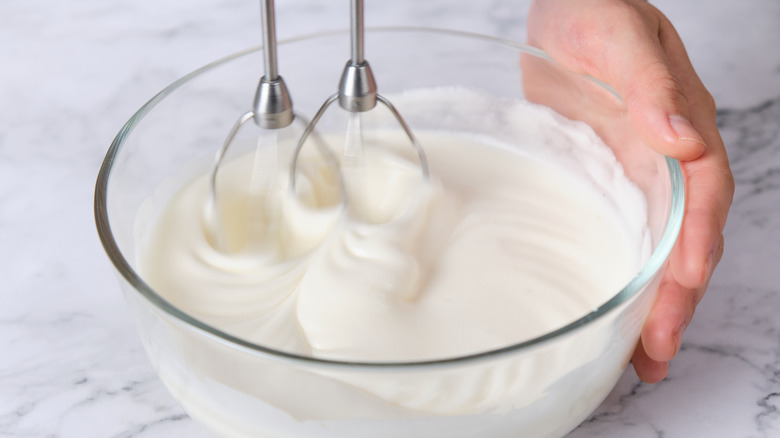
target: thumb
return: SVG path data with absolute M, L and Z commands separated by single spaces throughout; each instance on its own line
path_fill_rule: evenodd
M 656 9 L 644 1 L 596 0 L 591 2 L 565 2 L 556 6 L 556 2 L 536 2 L 532 11 L 536 19 L 529 22 L 529 41 L 537 42 L 556 60 L 573 71 L 587 74 L 613 87 L 625 102 L 632 121 L 639 135 L 648 146 L 660 153 L 684 161 L 693 160 L 702 155 L 706 147 L 705 142 L 690 122 L 689 106 L 671 63 L 681 63 L 680 57 L 688 58 L 683 49 L 676 50 L 671 60 L 660 41 L 669 34 L 665 17 Z M 558 26 L 549 25 L 553 16 Z
M 656 8 L 646 2 L 636 2 L 629 5 L 625 3 L 621 15 L 623 26 L 609 27 L 602 34 L 600 57 L 599 62 L 589 64 L 595 67 L 592 74 L 612 85 L 625 102 L 631 119 L 640 136 L 649 147 L 662 154 L 684 161 L 694 160 L 702 155 L 706 148 L 706 143 L 690 122 L 689 103 L 678 75 L 680 69 L 674 66 L 688 62 L 684 47 L 668 21 Z M 674 49 L 669 51 L 665 50 L 664 43 Z
M 660 153 L 684 161 L 689 161 L 700 157 L 706 149 L 706 143 L 690 122 L 688 104 L 679 84 L 672 74 L 671 70 L 663 59 L 655 59 L 653 63 L 640 68 L 621 65 L 624 61 L 618 61 L 606 67 L 612 70 L 608 72 L 608 76 L 612 76 L 616 91 L 622 96 L 626 104 L 630 117 L 640 136 L 648 146 Z M 627 74 L 620 71 L 633 72 Z

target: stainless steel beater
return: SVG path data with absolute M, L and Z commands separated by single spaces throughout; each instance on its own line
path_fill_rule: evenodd
M 364 0 L 351 0 L 351 58 L 346 64 L 339 83 L 338 92 L 329 97 L 319 109 L 304 131 L 294 151 L 291 163 L 290 176 L 290 186 L 294 191 L 295 183 L 296 165 L 301 148 L 312 133 L 325 112 L 337 100 L 342 108 L 355 116 L 359 113 L 370 111 L 380 102 L 389 110 L 400 125 L 417 153 L 423 176 L 426 181 L 429 177 L 428 162 L 424 151 L 406 122 L 398 111 L 390 101 L 378 93 L 375 79 L 371 68 L 364 56 Z
M 308 121 L 294 112 L 291 98 L 287 86 L 278 71 L 274 0 L 261 0 L 260 4 L 264 68 L 264 75 L 260 78 L 254 98 L 252 109 L 242 114 L 234 124 L 216 154 L 209 176 L 209 195 L 205 213 L 206 226 L 212 231 L 212 235 L 218 248 L 224 248 L 217 192 L 217 175 L 223 163 L 224 158 L 242 126 L 252 119 L 260 129 L 274 131 L 289 127 L 297 119 L 304 130 L 309 125 Z M 329 163 L 335 165 L 335 159 L 322 141 L 315 135 L 319 152 L 324 155 Z M 278 148 L 277 144 L 265 145 Z
M 274 0 L 261 0 L 261 12 L 264 64 L 264 74 L 260 80 L 256 91 L 252 109 L 242 114 L 234 124 L 217 152 L 209 177 L 209 197 L 205 212 L 206 226 L 211 229 L 215 247 L 224 248 L 217 192 L 217 176 L 227 151 L 233 143 L 240 128 L 252 119 L 259 128 L 266 130 L 278 130 L 289 127 L 296 118 L 304 127 L 290 160 L 289 177 L 289 188 L 294 194 L 298 160 L 302 147 L 310 137 L 314 139 L 321 154 L 339 173 L 339 187 L 343 206 L 347 204 L 346 192 L 339 168 L 338 161 L 317 134 L 315 127 L 329 107 L 337 100 L 342 108 L 350 113 L 359 126 L 359 114 L 374 109 L 378 102 L 384 105 L 398 122 L 417 154 L 424 181 L 429 178 L 427 157 L 407 123 L 390 101 L 378 93 L 375 79 L 370 66 L 364 57 L 363 0 L 352 0 L 351 5 L 351 58 L 346 64 L 339 83 L 338 91 L 327 99 L 310 122 L 294 113 L 290 93 L 278 70 Z
M 290 125 L 295 117 L 289 92 L 283 79 L 278 72 L 277 60 L 274 0 L 261 0 L 261 11 L 264 63 L 264 69 L 265 73 L 261 78 L 256 91 L 253 108 L 242 115 L 233 126 L 218 152 L 215 161 L 210 177 L 212 202 L 215 196 L 216 176 L 217 170 L 240 128 L 250 120 L 254 120 L 259 127 L 272 130 L 284 128 Z

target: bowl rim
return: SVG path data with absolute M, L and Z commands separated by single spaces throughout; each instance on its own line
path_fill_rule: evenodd
M 607 314 L 636 295 L 651 280 L 666 261 L 678 236 L 682 223 L 685 200 L 683 177 L 679 163 L 675 158 L 665 157 L 671 184 L 671 197 L 667 222 L 658 245 L 642 268 L 617 294 L 585 315 L 559 328 L 528 340 L 502 347 L 456 356 L 416 361 L 356 361 L 319 358 L 279 350 L 251 342 L 225 332 L 186 313 L 166 300 L 149 286 L 133 268 L 122 253 L 113 235 L 107 209 L 108 184 L 115 159 L 122 148 L 125 139 L 133 130 L 136 124 L 162 100 L 181 86 L 200 75 L 237 58 L 262 50 L 261 45 L 242 50 L 216 60 L 189 73 L 170 84 L 154 96 L 136 111 L 121 128 L 109 147 L 98 174 L 94 196 L 94 214 L 97 231 L 105 251 L 118 273 L 143 297 L 164 313 L 172 316 L 174 321 L 217 341 L 254 354 L 260 354 L 272 360 L 339 369 L 356 368 L 363 370 L 405 370 L 435 367 L 443 367 L 490 360 L 538 347 L 556 339 L 572 333 Z M 483 41 L 507 47 L 554 62 L 552 58 L 540 49 L 520 42 L 492 36 L 457 30 L 429 27 L 407 26 L 379 26 L 366 28 L 366 33 L 429 33 Z M 347 28 L 305 34 L 278 41 L 279 45 L 349 33 Z M 606 84 L 587 75 L 583 75 L 602 86 L 619 98 L 618 93 Z

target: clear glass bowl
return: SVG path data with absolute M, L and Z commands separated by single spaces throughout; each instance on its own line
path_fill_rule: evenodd
M 366 55 L 377 76 L 380 92 L 386 95 L 419 88 L 465 86 L 501 97 L 525 99 L 549 106 L 569 118 L 587 122 L 614 151 L 629 177 L 645 193 L 653 252 L 639 273 L 605 304 L 564 327 L 519 344 L 460 357 L 420 362 L 365 363 L 325 360 L 291 354 L 242 340 L 191 316 L 169 303 L 146 283 L 137 271 L 136 244 L 152 221 L 149 199 L 161 204 L 176 191 L 169 181 L 186 167 L 208 163 L 236 117 L 250 107 L 262 63 L 260 47 L 241 52 L 210 64 L 169 85 L 134 114 L 113 141 L 97 179 L 95 213 L 99 235 L 116 271 L 150 359 L 165 384 L 192 417 L 224 436 L 315 437 L 472 437 L 561 436 L 573 429 L 599 405 L 627 366 L 683 219 L 683 185 L 678 162 L 650 151 L 635 134 L 621 99 L 609 88 L 589 78 L 566 71 L 539 50 L 515 42 L 461 32 L 419 28 L 375 28 L 366 33 Z M 335 89 L 350 48 L 347 31 L 311 35 L 284 41 L 279 46 L 280 65 L 298 113 L 311 115 Z M 369 382 L 402 393 L 425 387 L 428 392 L 456 404 L 468 388 L 499 387 L 501 396 L 481 400 L 478 411 L 453 409 L 443 412 L 409 409 L 381 400 L 353 382 Z M 580 358 L 562 373 L 552 372 L 542 364 L 572 356 Z M 437 118 L 404 114 L 413 129 L 435 127 Z

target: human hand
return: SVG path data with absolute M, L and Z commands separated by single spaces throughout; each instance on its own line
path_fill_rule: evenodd
M 716 125 L 716 107 L 713 99 L 692 67 L 683 44 L 669 20 L 657 8 L 642 0 L 535 0 L 529 13 L 528 28 L 528 43 L 544 50 L 559 63 L 571 70 L 589 75 L 612 86 L 624 100 L 631 126 L 647 146 L 658 152 L 680 160 L 685 186 L 686 203 L 683 224 L 667 270 L 661 282 L 657 297 L 646 322 L 632 360 L 638 376 L 646 382 L 658 382 L 667 376 L 669 362 L 679 350 L 683 334 L 707 288 L 710 278 L 723 253 L 723 231 L 734 190 L 734 184 L 724 146 Z

